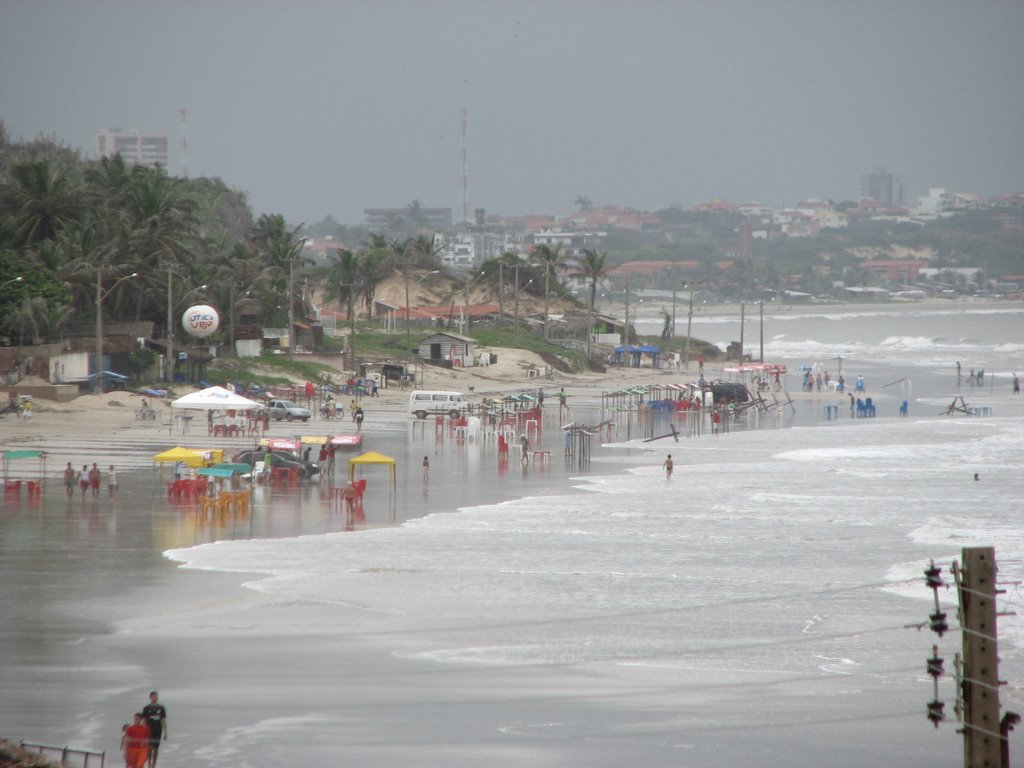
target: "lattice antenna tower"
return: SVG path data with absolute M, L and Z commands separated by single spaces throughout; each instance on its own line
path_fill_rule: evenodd
M 180 124 L 179 128 L 180 140 L 180 178 L 188 178 L 187 153 L 187 142 L 186 119 L 188 108 L 184 106 L 180 106 L 177 111 L 180 115 Z
M 469 222 L 468 169 L 466 139 L 468 119 L 467 116 L 467 110 L 463 107 L 460 117 L 461 151 L 461 200 L 463 212 L 462 222 Z

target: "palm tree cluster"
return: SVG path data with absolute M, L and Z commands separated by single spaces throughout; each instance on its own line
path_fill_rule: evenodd
M 20 343 L 51 341 L 96 317 L 97 282 L 110 287 L 102 299 L 104 320 L 153 321 L 157 337 L 165 336 L 168 298 L 191 296 L 217 307 L 230 330 L 242 315 L 252 315 L 264 322 L 279 322 L 288 313 L 280 298 L 285 295 L 289 260 L 298 258 L 303 238 L 278 215 L 264 215 L 254 222 L 243 193 L 228 188 L 219 180 L 171 178 L 163 169 L 127 165 L 119 155 L 90 162 L 48 140 L 10 144 L 0 123 L 0 287 L 0 335 Z M 138 278 L 118 282 L 119 277 L 138 272 Z M 205 293 L 192 292 L 205 283 Z

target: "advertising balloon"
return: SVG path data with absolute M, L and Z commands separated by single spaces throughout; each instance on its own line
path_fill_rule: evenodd
M 190 335 L 201 338 L 205 338 L 216 332 L 219 327 L 219 315 L 215 309 L 207 305 L 195 305 L 187 309 L 182 316 L 182 327 Z

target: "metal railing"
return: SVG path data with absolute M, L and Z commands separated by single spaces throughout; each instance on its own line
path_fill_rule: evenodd
M 18 743 L 21 748 L 48 758 L 56 762 L 63 768 L 104 768 L 105 758 L 105 752 L 99 752 L 92 750 L 22 741 Z

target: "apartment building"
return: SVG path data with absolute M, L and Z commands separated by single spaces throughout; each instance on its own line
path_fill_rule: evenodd
M 96 136 L 98 158 L 113 157 L 119 153 L 127 164 L 167 169 L 169 165 L 169 143 L 167 134 L 141 133 L 136 130 L 125 132 L 118 128 L 100 130 Z

